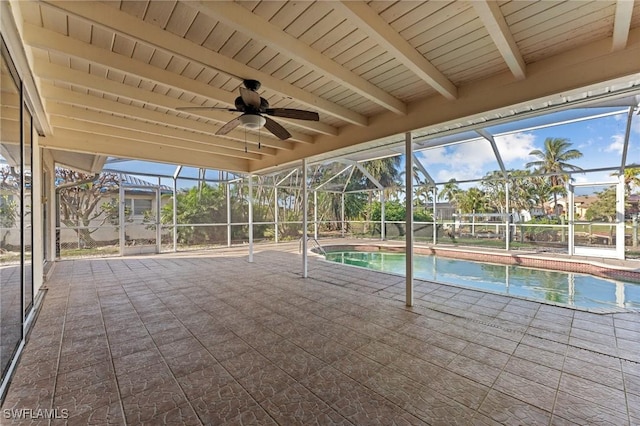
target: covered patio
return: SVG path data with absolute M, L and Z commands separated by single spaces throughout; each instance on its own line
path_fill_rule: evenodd
M 327 262 L 319 256 L 311 256 L 307 280 L 301 277 L 297 244 L 259 245 L 251 264 L 244 249 L 234 249 L 128 258 L 72 260 L 60 262 L 46 288 L 47 295 L 2 409 L 7 410 L 51 410 L 64 419 L 52 420 L 50 424 L 382 424 L 635 424 L 640 422 L 640 316 L 629 312 L 599 314 L 416 280 L 414 308 L 404 307 L 405 278 Z
M 0 158 L 3 181 L 2 251 L 17 254 L 0 266 L 0 336 L 2 423 L 34 424 L 544 424 L 640 424 L 640 320 L 637 312 L 597 313 L 417 280 L 412 275 L 413 231 L 405 235 L 407 278 L 328 263 L 308 251 L 309 195 L 314 186 L 307 165 L 348 159 L 353 173 L 359 160 L 404 155 L 406 227 L 412 231 L 415 169 L 434 188 L 449 181 L 432 177 L 421 162 L 435 150 L 415 155 L 416 151 L 467 144 L 467 157 L 489 151 L 504 182 L 510 177 L 495 139 L 513 123 L 577 109 L 622 108 L 626 124 L 615 135 L 616 160 L 589 170 L 615 177 L 616 252 L 600 262 L 637 270 L 637 263 L 626 263 L 624 248 L 624 173 L 638 168 L 637 110 L 640 99 L 640 1 L 494 1 L 399 2 L 151 1 L 0 1 L 0 69 L 2 76 Z M 62 167 L 88 175 L 81 184 L 92 185 L 109 160 L 161 163 L 200 171 L 213 170 L 246 181 L 250 200 L 254 178 L 274 179 L 274 210 L 278 212 L 278 175 L 300 167 L 302 255 L 297 242 L 253 246 L 253 209 L 247 207 L 248 247 L 101 259 L 59 260 L 56 170 Z M 127 201 L 122 190 L 112 206 L 118 213 L 118 242 L 124 247 Z M 508 205 L 503 216 L 505 251 L 510 251 Z M 161 244 L 158 188 L 155 225 L 155 245 Z M 239 226 L 226 213 L 227 238 L 231 247 L 231 226 Z M 173 197 L 176 206 L 179 171 L 175 169 Z M 571 207 L 573 182 L 567 184 Z M 574 118 L 578 127 L 586 115 Z M 278 216 L 273 221 L 277 241 Z

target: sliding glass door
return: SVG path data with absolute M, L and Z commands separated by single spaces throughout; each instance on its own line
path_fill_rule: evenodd
M 22 339 L 23 309 L 23 289 L 25 266 L 24 260 L 25 248 L 22 237 L 24 210 L 24 195 L 23 186 L 24 178 L 23 161 L 24 153 L 21 138 L 22 129 L 21 116 L 22 103 L 19 83 L 11 63 L 7 59 L 6 50 L 2 44 L 0 71 L 1 90 L 0 105 L 2 113 L 0 129 L 0 373 L 4 376 Z

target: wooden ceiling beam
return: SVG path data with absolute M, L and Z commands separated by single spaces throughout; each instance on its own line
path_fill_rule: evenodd
M 333 80 L 375 103 L 397 114 L 404 115 L 407 111 L 407 106 L 403 102 L 314 49 L 238 4 L 233 2 L 194 1 L 189 3 L 190 7 L 247 35 L 258 42 L 263 43 L 300 63 L 327 74 Z
M 20 9 L 21 5 L 20 2 L 8 1 L 0 1 L 0 25 L 2 28 L 2 36 L 6 43 L 13 60 L 20 72 L 24 88 L 28 97 L 27 102 L 31 105 L 33 116 L 37 129 L 43 134 L 51 134 L 52 130 L 43 103 L 39 96 L 39 90 L 38 83 L 29 65 L 29 52 L 25 47 L 22 40 L 19 27 L 23 22 Z
M 141 89 L 111 80 L 49 63 L 45 61 L 36 61 L 34 67 L 38 76 L 43 79 L 61 82 L 127 99 L 140 102 L 154 106 L 173 110 L 177 107 L 193 105 L 187 102 L 165 96 L 161 94 Z M 196 114 L 201 117 L 223 123 L 235 119 L 236 115 L 221 111 L 203 111 Z M 291 140 L 309 143 L 313 141 L 310 136 L 296 132 L 292 132 Z
M 81 59 L 148 81 L 181 91 L 189 93 L 194 96 L 201 96 L 215 102 L 225 103 L 227 107 L 234 107 L 234 100 L 238 95 L 159 68 L 83 42 L 43 28 L 25 23 L 24 28 L 24 38 L 26 43 L 31 46 L 49 51 L 55 51 L 72 57 Z M 318 122 L 276 118 L 276 120 L 286 122 L 315 132 L 332 135 L 336 134 L 336 128 Z M 199 104 L 190 104 L 190 106 L 199 106 Z
M 355 24 L 370 37 L 400 61 L 410 70 L 446 98 L 452 100 L 457 97 L 457 87 L 394 29 L 373 9 L 363 1 L 342 1 L 333 3 L 333 7 Z
M 221 140 L 215 137 L 184 130 L 167 127 L 104 113 L 57 103 L 48 103 L 48 109 L 55 127 L 60 126 L 60 120 L 55 120 L 54 116 L 91 123 L 95 125 L 106 126 L 101 128 L 106 131 L 110 128 L 128 130 L 143 133 L 149 136 L 148 141 L 156 141 L 160 144 L 177 145 L 196 150 L 202 149 L 211 150 L 223 155 L 254 159 L 261 159 L 263 155 L 271 156 L 276 155 L 277 150 L 263 146 L 259 151 L 256 145 L 251 145 L 229 140 Z
M 217 127 L 207 123 L 188 119 L 126 104 L 78 92 L 56 87 L 50 84 L 42 84 L 42 94 L 47 100 L 70 105 L 79 106 L 108 113 L 135 117 L 141 120 L 165 126 L 170 126 L 180 129 L 197 132 L 211 136 L 215 136 L 219 142 L 214 143 L 225 147 L 231 142 L 238 141 L 244 143 L 245 139 L 249 143 L 256 146 L 259 142 L 263 146 L 277 149 L 292 150 L 296 144 L 289 141 L 284 141 L 271 137 L 261 137 L 260 139 L 253 133 L 236 130 L 231 132 L 223 137 L 214 135 Z
M 120 128 L 74 118 L 70 118 L 56 115 L 51 117 L 51 121 L 54 128 L 54 135 L 59 135 L 58 131 L 65 130 L 70 130 L 121 139 L 126 139 L 132 150 L 136 151 L 138 143 L 144 143 L 149 150 L 148 159 L 154 159 L 155 154 L 154 150 L 161 150 L 167 148 L 183 149 L 195 156 L 205 153 L 214 154 L 226 159 L 231 159 L 242 158 L 248 160 L 258 160 L 262 158 L 261 155 L 250 152 L 239 155 L 220 154 L 226 150 L 218 147 L 208 147 L 202 144 L 184 140 L 183 141 L 168 137 L 160 137 L 135 130 Z M 105 152 L 101 155 L 111 155 L 111 152 Z
M 99 26 L 122 34 L 184 59 L 221 72 L 233 77 L 241 79 L 256 79 L 261 81 L 263 85 L 285 97 L 293 99 L 310 108 L 355 125 L 364 126 L 368 125 L 368 117 L 315 95 L 293 85 L 260 71 L 164 30 L 157 26 L 143 21 L 131 15 L 99 2 L 59 1 L 47 1 L 47 7 L 52 7 L 65 12 Z
M 617 51 L 625 48 L 628 40 L 634 6 L 634 0 L 617 0 L 615 13 L 613 34 L 612 47 L 612 51 Z
M 526 65 L 515 40 L 503 15 L 497 2 L 492 0 L 475 0 L 470 2 L 475 10 L 507 65 L 516 79 L 521 80 L 526 78 Z
M 57 128 L 54 135 L 40 138 L 39 143 L 40 147 L 66 151 L 79 152 L 96 155 L 103 155 L 147 161 L 155 161 L 164 163 L 223 170 L 238 172 L 244 172 L 248 171 L 249 160 L 238 158 L 221 156 L 217 154 L 208 152 L 196 152 L 178 147 L 163 146 L 138 140 L 134 144 L 130 139 L 113 135 L 109 136 L 94 133 L 90 130 L 86 132 L 61 128 Z
M 388 111 L 371 118 L 371 125 L 364 129 L 347 126 L 343 127 L 339 136 L 333 138 L 319 137 L 314 145 L 303 146 L 298 150 L 283 153 L 277 157 L 251 162 L 251 172 L 256 173 L 287 165 L 297 164 L 302 158 L 308 158 L 334 151 L 345 151 L 360 144 L 399 137 L 409 129 L 423 130 L 481 120 L 488 115 L 503 113 L 505 109 L 522 110 L 532 104 L 540 104 L 546 101 L 559 104 L 573 96 L 577 97 L 591 90 L 601 90 L 604 84 L 614 86 L 640 80 L 640 28 L 630 30 L 628 45 L 621 51 L 611 52 L 611 39 L 601 39 L 566 52 L 549 57 L 528 65 L 526 80 L 515 80 L 510 70 L 458 88 L 459 98 L 454 101 L 448 101 L 439 96 L 432 96 L 410 104 L 409 115 L 400 117 Z M 486 120 L 482 125 L 487 126 Z

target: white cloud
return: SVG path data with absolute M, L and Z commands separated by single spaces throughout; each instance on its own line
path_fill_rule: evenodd
M 624 135 L 622 134 L 618 134 L 611 136 L 611 138 L 612 142 L 605 148 L 604 149 L 605 152 L 614 152 L 620 154 L 622 154 L 623 149 L 624 145 Z
M 535 135 L 531 133 L 515 133 L 496 138 L 496 144 L 502 158 L 506 165 L 514 161 L 528 162 L 530 159 L 529 153 L 536 148 L 534 144 L 535 139 Z
M 640 115 L 636 113 L 633 117 L 632 122 L 631 128 L 633 133 L 634 132 L 640 134 Z
M 432 174 L 434 180 L 441 182 L 447 181 L 452 178 L 459 180 L 477 179 L 483 177 L 488 171 L 495 170 L 499 168 L 496 158 L 489 142 L 483 139 L 445 147 L 440 147 L 419 152 L 418 157 L 427 170 Z M 529 154 L 535 147 L 534 143 L 535 135 L 528 133 L 518 133 L 496 137 L 496 145 L 507 168 L 520 168 L 530 159 Z M 521 162 L 516 165 L 509 164 L 517 161 Z

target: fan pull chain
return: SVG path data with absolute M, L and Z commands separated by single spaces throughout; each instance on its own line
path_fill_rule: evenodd
M 259 127 L 258 132 L 258 148 L 260 151 L 261 147 L 261 131 L 259 130 L 261 130 Z
M 245 144 L 244 149 L 246 154 L 248 152 L 247 147 L 247 131 L 245 127 Z

